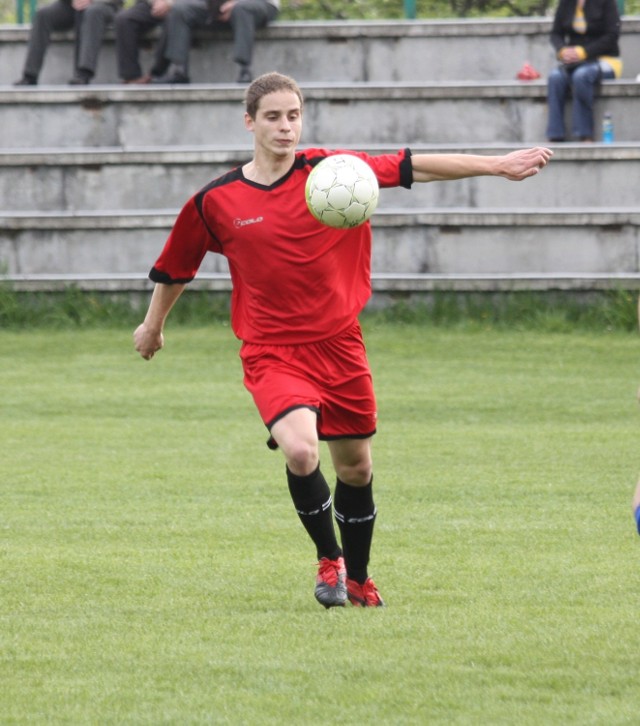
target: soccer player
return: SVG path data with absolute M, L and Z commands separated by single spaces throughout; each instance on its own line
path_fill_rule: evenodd
M 234 333 L 240 339 L 244 381 L 269 432 L 268 446 L 281 449 L 286 462 L 286 477 L 293 504 L 316 549 L 319 563 L 314 597 L 327 608 L 351 603 L 362 608 L 384 605 L 368 569 L 376 509 L 372 489 L 371 439 L 376 430 L 376 403 L 358 317 L 370 296 L 371 224 L 340 230 L 322 225 L 307 211 L 304 186 L 312 168 L 333 151 L 315 148 L 297 151 L 303 120 L 303 96 L 295 80 L 275 72 L 258 77 L 246 90 L 244 124 L 254 138 L 254 158 L 209 183 L 185 204 L 149 277 L 156 283 L 144 321 L 134 332 L 135 349 L 148 361 L 163 347 L 163 324 L 182 291 L 195 276 L 205 254 L 210 251 L 227 257 L 232 280 L 231 320 Z M 411 154 L 409 149 L 382 155 L 355 154 L 370 164 L 382 187 L 410 186 L 414 183 L 488 175 L 519 181 L 539 173 L 553 153 L 547 148 L 531 148 L 497 156 L 454 154 Z M 337 479 L 334 496 L 319 466 L 319 440 L 326 440 Z M 332 506 L 341 542 L 334 529 Z
M 632 509 L 638 532 L 640 536 L 640 478 L 636 485 L 632 501 Z M 640 390 L 638 396 L 640 401 Z

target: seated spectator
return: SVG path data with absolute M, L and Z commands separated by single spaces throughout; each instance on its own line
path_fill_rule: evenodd
M 126 83 L 134 84 L 149 83 L 151 79 L 151 74 L 160 75 L 166 71 L 168 64 L 159 58 L 160 66 L 155 65 L 147 75 L 142 70 L 139 58 L 139 49 L 143 38 L 152 30 L 163 23 L 173 4 L 173 0 L 138 0 L 134 5 L 119 12 L 116 17 L 115 24 L 116 51 L 119 77 Z
M 33 18 L 22 77 L 13 85 L 20 86 L 37 85 L 52 32 L 75 29 L 74 74 L 69 83 L 73 85 L 88 84 L 95 74 L 100 50 L 107 26 L 113 22 L 117 11 L 122 5 L 122 0 L 55 0 L 54 2 L 37 10 Z
M 616 0 L 560 0 L 554 19 L 550 39 L 561 64 L 550 73 L 547 89 L 548 111 L 547 139 L 557 142 L 565 140 L 564 107 L 570 92 L 572 97 L 572 134 L 574 139 L 582 141 L 594 141 L 593 105 L 596 87 L 602 79 L 620 78 L 622 71 L 622 63 L 619 50 L 620 18 Z
M 250 83 L 252 79 L 251 64 L 256 30 L 265 26 L 276 18 L 279 12 L 279 0 L 226 0 L 220 3 L 215 0 L 177 0 L 166 17 L 156 62 L 156 67 L 166 64 L 166 70 L 162 75 L 152 77 L 152 83 L 176 84 L 189 83 L 189 53 L 191 45 L 192 30 L 198 27 L 231 28 L 233 35 L 233 61 L 239 65 L 237 83 Z

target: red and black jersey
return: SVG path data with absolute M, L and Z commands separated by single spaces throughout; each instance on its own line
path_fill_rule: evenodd
M 310 149 L 297 152 L 290 171 L 272 185 L 265 186 L 246 179 L 240 166 L 214 180 L 191 198 L 181 210 L 162 252 L 150 273 L 150 279 L 160 283 L 187 283 L 194 278 L 205 254 L 210 251 L 224 255 L 228 261 L 233 287 L 231 306 L 231 326 L 240 340 L 253 343 L 294 344 L 323 340 L 341 332 L 351 325 L 370 297 L 371 229 L 368 222 L 358 227 L 343 230 L 327 227 L 316 220 L 308 210 L 305 198 L 305 185 L 312 168 L 327 156 L 339 153 L 351 153 L 363 159 L 372 167 L 381 187 L 411 186 L 413 178 L 409 149 L 394 154 L 371 156 L 365 153 Z

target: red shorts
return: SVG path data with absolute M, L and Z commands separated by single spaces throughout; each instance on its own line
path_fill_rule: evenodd
M 244 384 L 252 395 L 263 421 L 269 429 L 281 418 L 293 409 L 306 407 L 318 412 L 317 434 L 321 440 L 344 438 L 367 438 L 375 433 L 377 413 L 371 373 L 359 323 L 357 321 L 350 329 L 331 339 L 303 345 L 268 345 L 244 343 L 240 351 L 244 372 Z

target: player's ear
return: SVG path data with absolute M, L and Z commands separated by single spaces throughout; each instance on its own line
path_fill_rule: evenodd
M 245 128 L 249 131 L 253 132 L 254 128 L 254 120 L 249 114 L 245 112 L 244 117 Z

